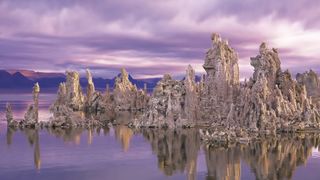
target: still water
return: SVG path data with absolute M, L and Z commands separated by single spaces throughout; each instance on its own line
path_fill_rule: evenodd
M 266 139 L 246 145 L 238 145 L 231 147 L 214 147 L 201 144 L 198 129 L 156 130 L 158 129 L 136 130 L 129 129 L 125 126 L 119 126 L 94 129 L 75 129 L 71 130 L 53 129 L 44 129 L 40 130 L 30 129 L 21 130 L 15 129 L 7 129 L 5 122 L 1 121 L 0 126 L 0 180 L 31 179 L 57 179 L 61 180 L 68 179 L 90 180 L 107 179 L 113 180 L 122 179 L 203 179 L 209 180 L 222 179 L 242 179 L 246 180 L 255 179 L 306 179 L 316 180 L 320 179 L 320 154 L 318 150 L 320 142 L 320 135 L 316 134 L 285 135 Z M 13 105 L 16 117 L 22 118 L 25 110 L 32 97 L 25 94 L 0 94 L 0 102 L 1 120 L 3 120 L 5 103 L 9 100 Z M 49 116 L 48 108 L 56 95 L 50 94 L 41 95 L 40 108 L 40 116 L 42 120 L 47 120 Z

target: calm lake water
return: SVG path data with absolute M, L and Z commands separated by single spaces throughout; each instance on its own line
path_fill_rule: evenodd
M 320 141 L 320 135 L 316 134 L 285 135 L 281 137 L 270 138 L 245 145 L 237 145 L 229 148 L 221 147 L 212 147 L 200 144 L 200 138 L 197 129 L 158 130 L 154 129 L 142 130 L 133 130 L 124 126 L 120 126 L 96 129 L 75 129 L 71 130 L 53 129 L 44 129 L 40 130 L 28 129 L 23 130 L 7 129 L 4 121 L 4 108 L 7 101 L 12 103 L 15 117 L 21 118 L 32 98 L 29 94 L 2 94 L 0 96 L 0 116 L 1 120 L 0 127 L 0 180 L 31 179 L 37 179 L 41 180 L 48 179 L 56 180 L 73 179 L 81 180 L 88 179 L 92 180 L 105 179 L 115 180 L 120 179 L 203 179 L 209 180 L 222 179 L 242 179 L 246 180 L 255 179 L 293 179 L 316 180 L 320 179 L 320 155 L 318 148 Z M 47 121 L 49 116 L 48 108 L 54 99 L 56 94 L 41 94 L 40 107 L 40 118 Z

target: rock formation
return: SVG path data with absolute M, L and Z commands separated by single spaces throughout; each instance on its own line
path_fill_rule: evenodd
M 235 104 L 235 108 L 239 110 L 233 114 L 232 118 L 237 120 L 243 128 L 249 128 L 250 130 L 268 133 L 285 130 L 295 130 L 314 127 L 319 127 L 320 115 L 306 94 L 305 86 L 300 85 L 295 81 L 292 78 L 289 71 L 282 71 L 280 65 L 280 61 L 277 50 L 268 48 L 265 43 L 262 43 L 259 50 L 259 54 L 255 57 L 251 58 L 251 64 L 254 68 L 253 78 L 247 83 L 245 83 L 241 91 L 240 99 Z
M 170 128 L 186 126 L 186 127 L 195 126 L 198 114 L 199 90 L 199 85 L 195 81 L 195 73 L 192 67 L 189 65 L 187 70 L 185 79 L 181 81 L 175 80 L 169 75 L 167 74 L 159 81 L 151 97 L 143 117 L 136 122 L 134 126 L 143 127 L 170 127 Z
M 10 103 L 6 103 L 6 114 L 7 126 L 10 127 L 15 127 L 17 126 L 17 122 L 14 120 L 13 116 L 12 107 Z
M 72 126 L 76 126 L 82 124 L 84 115 L 82 111 L 84 104 L 84 96 L 83 96 L 79 80 L 79 73 L 72 71 L 66 71 L 66 83 L 60 83 L 59 88 L 57 94 L 57 98 L 55 102 L 51 105 L 50 110 L 52 112 L 53 116 L 50 121 L 48 125 L 57 127 L 64 126 L 68 127 Z
M 36 83 L 33 88 L 33 104 L 28 106 L 27 112 L 25 113 L 23 121 L 21 121 L 21 125 L 24 126 L 28 127 L 31 126 L 36 126 L 39 122 L 39 115 L 38 111 L 39 101 L 39 96 L 40 88 L 38 83 Z
M 65 99 L 67 103 L 67 106 L 71 108 L 76 111 L 84 109 L 83 108 L 84 102 L 84 98 L 80 84 L 80 77 L 78 72 L 72 71 L 67 71 L 66 74 L 66 81 L 65 85 L 66 91 L 66 95 Z
M 91 71 L 90 73 L 89 69 L 86 70 L 86 75 L 88 82 L 87 90 L 87 94 L 86 98 L 88 102 L 92 97 L 95 92 L 95 88 L 92 78 Z
M 201 95 L 201 116 L 202 121 L 212 123 L 219 123 L 225 120 L 230 110 L 231 105 L 234 100 L 235 94 L 238 90 L 239 86 L 239 77 L 238 56 L 236 52 L 229 46 L 227 41 L 221 39 L 219 35 L 214 33 L 211 38 L 212 42 L 212 47 L 207 51 L 203 68 L 206 70 L 207 74 L 204 81 L 204 89 Z
M 129 79 L 129 76 L 126 70 L 123 68 L 119 77 L 117 77 L 115 81 L 115 85 L 113 93 L 116 110 L 130 110 L 132 111 L 144 109 L 148 100 L 147 95 L 143 90 L 138 90 L 136 86 L 131 83 Z
M 301 74 L 299 72 L 296 76 L 297 82 L 301 85 L 305 85 L 308 97 L 312 97 L 314 103 L 317 104 L 317 105 L 320 110 L 320 82 L 318 74 L 312 70 L 308 71 Z

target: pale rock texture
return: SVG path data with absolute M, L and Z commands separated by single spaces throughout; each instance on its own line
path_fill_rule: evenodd
M 251 64 L 254 68 L 253 78 L 242 87 L 240 95 L 241 99 L 237 101 L 236 108 L 238 109 L 238 113 L 234 114 L 233 118 L 242 125 L 243 128 L 249 128 L 250 130 L 268 133 L 273 133 L 277 131 L 288 130 L 294 130 L 303 129 L 307 127 L 319 127 L 320 118 L 319 113 L 312 104 L 311 100 L 307 96 L 305 86 L 301 86 L 294 80 L 293 80 L 289 71 L 282 71 L 280 65 L 281 65 L 277 50 L 275 49 L 269 49 L 265 43 L 262 43 L 259 50 L 259 54 L 255 57 L 251 58 Z
M 68 127 L 73 126 L 77 126 L 83 122 L 84 113 L 82 112 L 84 104 L 84 95 L 83 97 L 79 79 L 79 73 L 72 71 L 66 71 L 66 83 L 60 83 L 59 88 L 57 94 L 57 98 L 55 102 L 51 105 L 50 110 L 52 112 L 53 116 L 49 122 L 48 126 L 53 126 L 57 127 L 64 126 Z
M 92 97 L 95 92 L 95 87 L 93 82 L 91 73 L 89 69 L 86 69 L 86 75 L 88 82 L 87 90 L 87 94 L 86 98 L 88 102 Z
M 6 114 L 7 126 L 9 127 L 13 126 L 17 126 L 17 122 L 14 120 L 13 116 L 12 107 L 10 103 L 6 103 Z
M 135 126 L 142 127 L 168 127 L 172 128 L 185 126 L 186 127 L 195 126 L 197 122 L 198 113 L 199 91 L 199 85 L 195 81 L 195 73 L 192 67 L 188 66 L 185 79 L 181 81 L 175 80 L 169 75 L 167 74 L 160 80 L 155 88 L 145 112 L 142 118 L 137 120 L 135 123 Z
M 67 71 L 66 74 L 66 81 L 65 85 L 66 91 L 66 95 L 65 99 L 68 107 L 72 108 L 74 111 L 78 111 L 83 109 L 84 103 L 84 97 L 82 93 L 81 85 L 80 84 L 80 77 L 78 72 L 72 71 Z
M 39 99 L 40 87 L 38 83 L 35 83 L 34 87 L 33 88 L 33 104 L 28 106 L 27 112 L 25 113 L 23 121 L 21 121 L 21 125 L 24 126 L 28 127 L 31 126 L 36 126 L 39 122 L 39 113 L 38 115 Z
M 212 47 L 206 52 L 205 62 L 203 66 L 207 73 L 203 85 L 203 90 L 201 93 L 201 120 L 206 123 L 222 123 L 227 117 L 230 110 L 231 105 L 238 90 L 239 86 L 239 77 L 238 56 L 236 52 L 229 46 L 227 41 L 221 39 L 219 35 L 214 33 L 211 38 L 212 42 Z
M 132 111 L 144 109 L 147 103 L 148 99 L 147 94 L 142 90 L 138 90 L 137 87 L 130 82 L 128 73 L 125 69 L 121 69 L 121 73 L 120 77 L 117 77 L 115 81 L 115 85 L 113 93 L 114 102 L 117 110 L 119 111 L 128 110 Z
M 184 80 L 185 91 L 184 104 L 183 103 L 184 114 L 183 118 L 187 119 L 190 124 L 196 124 L 197 120 L 199 116 L 199 96 L 201 85 L 196 83 L 195 78 L 195 72 L 191 65 L 189 65 L 186 71 L 186 76 Z
M 318 74 L 315 71 L 311 70 L 300 74 L 299 72 L 296 76 L 297 82 L 301 85 L 305 85 L 308 97 L 310 97 L 311 96 L 314 103 L 317 104 L 319 110 L 320 108 L 320 82 Z

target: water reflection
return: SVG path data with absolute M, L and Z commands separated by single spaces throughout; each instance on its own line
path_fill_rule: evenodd
M 267 138 L 263 141 L 251 143 L 242 150 L 242 158 L 249 164 L 257 179 L 292 179 L 293 174 L 297 167 L 301 165 L 306 164 L 307 160 L 312 154 L 312 149 L 319 146 L 319 134 L 308 134 L 292 135 L 288 134 L 280 137 L 271 138 Z
M 133 130 L 129 128 L 126 126 L 118 125 L 120 126 L 115 126 L 114 128 L 115 132 L 115 136 L 121 143 L 122 147 L 125 153 L 126 152 L 130 149 L 129 148 L 131 139 L 133 135 Z
M 198 152 L 200 149 L 200 137 L 197 129 L 180 129 L 174 130 L 154 129 L 146 129 L 142 131 L 143 136 L 150 142 L 153 152 L 157 155 L 158 159 L 158 165 L 159 169 L 167 175 L 170 176 L 177 172 L 186 172 L 188 179 L 195 179 L 197 170 L 197 162 Z
M 208 171 L 207 178 L 209 180 L 217 180 L 215 179 L 224 180 L 240 180 L 241 176 L 241 166 L 240 162 L 241 156 L 241 147 L 239 146 L 232 147 L 226 148 L 220 147 L 215 147 L 206 146 L 204 149 L 206 158 L 206 162 Z
M 156 156 L 158 169 L 166 176 L 172 176 L 176 174 L 184 174 L 186 178 L 191 180 L 199 178 L 199 154 L 203 152 L 206 169 L 206 179 L 211 180 L 239 180 L 243 178 L 243 163 L 250 167 L 251 171 L 255 178 L 260 180 L 279 179 L 292 179 L 298 166 L 306 164 L 308 159 L 312 154 L 312 150 L 318 147 L 320 142 L 320 135 L 311 133 L 307 134 L 288 134 L 275 137 L 263 138 L 245 145 L 236 145 L 232 147 L 221 147 L 205 145 L 201 145 L 200 141 L 200 137 L 197 129 L 179 129 L 175 130 L 153 129 L 132 130 L 126 126 L 116 126 L 110 129 L 109 127 L 94 129 L 62 129 L 58 128 L 45 130 L 51 135 L 59 138 L 64 142 L 72 143 L 76 145 L 80 144 L 81 139 L 84 133 L 87 137 L 86 143 L 94 147 L 95 136 L 101 134 L 108 135 L 113 128 L 115 138 L 122 146 L 124 153 L 130 153 L 130 144 L 135 135 L 141 135 L 151 146 L 152 153 Z M 6 135 L 7 146 L 11 146 L 15 132 L 21 131 L 25 136 L 33 149 L 34 167 L 39 170 L 41 167 L 41 160 L 40 143 L 46 143 L 40 141 L 39 129 L 27 129 L 21 130 L 8 128 Z
M 23 129 L 22 131 L 25 135 L 29 144 L 33 147 L 34 151 L 33 158 L 34 156 L 34 164 L 36 169 L 39 170 L 41 167 L 41 161 L 40 148 L 39 137 L 39 133 L 37 129 Z M 6 138 L 7 140 L 7 144 L 9 147 L 12 143 L 14 134 L 17 130 L 18 129 L 8 127 L 7 130 Z

